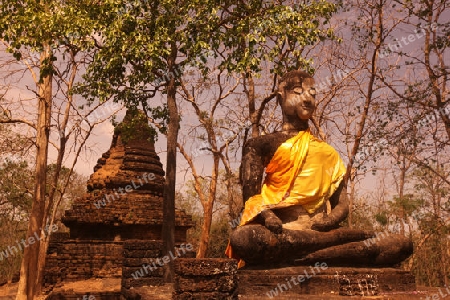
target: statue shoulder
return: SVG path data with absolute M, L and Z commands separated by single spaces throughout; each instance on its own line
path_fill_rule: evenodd
M 244 146 L 244 153 L 250 150 L 255 150 L 260 153 L 271 153 L 275 151 L 280 145 L 291 137 L 291 136 L 285 134 L 281 132 L 273 133 L 252 138 L 247 141 Z
M 340 155 L 338 151 L 332 146 L 326 142 L 318 138 L 315 137 L 311 140 L 314 142 L 310 144 L 314 150 L 312 151 L 317 151 L 322 153 L 326 155 L 332 156 L 340 159 Z

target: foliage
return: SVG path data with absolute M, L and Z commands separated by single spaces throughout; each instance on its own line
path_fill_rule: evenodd
M 326 25 L 331 17 L 337 10 L 337 6 L 331 2 L 323 1 L 310 1 L 302 3 L 289 4 L 289 1 L 276 2 L 248 0 L 236 4 L 229 2 L 223 8 L 222 20 L 224 24 L 214 34 L 213 49 L 221 50 L 220 55 L 225 56 L 220 68 L 238 73 L 251 71 L 257 73 L 261 72 L 264 61 L 275 62 L 272 71 L 279 74 L 294 69 L 309 68 L 312 61 L 304 58 L 303 53 L 304 48 L 324 40 L 336 38 L 331 28 L 323 28 L 322 25 Z M 220 42 L 224 43 L 223 47 L 216 44 Z
M 5 161 L 0 166 L 0 230 L 2 233 L 0 236 L 0 251 L 6 250 L 9 246 L 18 248 L 18 241 L 26 237 L 26 233 L 29 213 L 31 209 L 32 200 L 33 184 L 32 178 L 34 172 L 25 161 L 17 162 Z M 86 178 L 76 173 L 73 173 L 64 194 L 62 204 L 58 207 L 58 211 L 55 222 L 59 222 L 64 212 L 75 198 L 80 197 L 84 194 Z M 0 283 L 3 280 L 11 280 L 14 276 L 18 274 L 23 253 L 20 250 L 18 254 L 14 250 L 8 258 L 4 258 L 0 260 Z M 62 168 L 59 178 L 56 196 L 58 199 L 61 195 L 62 189 L 70 170 L 67 168 Z M 48 166 L 48 177 L 51 179 L 54 173 L 55 165 L 53 164 Z
M 231 228 L 229 222 L 229 218 L 225 214 L 221 214 L 221 215 L 214 219 L 211 227 L 210 238 L 207 252 L 205 257 L 220 258 L 225 257 L 225 251 L 228 244 L 228 238 L 231 232 Z
M 389 222 L 388 221 L 388 214 L 387 216 L 386 212 L 381 212 L 374 215 L 375 220 L 382 226 L 387 226 Z
M 222 213 L 223 214 L 215 214 L 211 227 L 210 237 L 208 245 L 208 249 L 206 253 L 206 257 L 219 258 L 225 257 L 225 250 L 228 244 L 228 240 L 231 228 L 228 216 Z M 187 242 L 192 244 L 196 250 L 198 247 L 200 239 L 202 222 L 202 216 L 199 212 L 195 214 L 191 214 L 193 219 L 194 225 L 187 233 Z
M 231 227 L 229 222 L 229 218 L 224 214 L 216 214 L 213 219 L 211 226 L 210 237 L 208 245 L 208 249 L 206 253 L 206 257 L 218 258 L 225 257 L 225 250 L 227 246 L 228 242 L 229 235 L 231 231 Z M 197 249 L 198 247 L 201 233 L 202 217 L 199 213 L 195 215 L 193 215 L 194 227 L 188 230 L 187 238 L 187 242 L 192 244 Z
M 52 54 L 46 59 L 41 62 L 40 69 L 40 77 L 39 82 L 49 74 L 55 72 L 53 65 L 58 58 L 53 52 L 58 49 L 63 49 L 60 57 L 64 58 L 66 55 L 91 48 L 95 42 L 91 37 L 93 30 L 98 26 L 91 21 L 95 20 L 91 16 L 96 16 L 99 12 L 95 6 L 86 6 L 86 1 L 66 0 L 68 1 L 53 0 L 44 2 L 24 0 L 19 1 L 13 0 L 2 1 L 0 7 L 0 39 L 6 42 L 8 51 L 18 60 L 22 59 L 24 52 L 33 53 L 37 56 L 44 50 L 45 45 L 50 45 L 52 49 Z
M 400 212 L 404 214 L 403 218 L 408 218 L 412 216 L 414 212 L 421 208 L 424 204 L 424 200 L 416 197 L 414 194 L 406 194 L 401 198 L 395 195 L 392 201 L 388 201 L 389 211 L 395 216 L 399 216 Z
M 450 237 L 450 225 L 447 219 L 447 224 L 444 223 L 431 214 L 425 214 L 418 220 L 420 233 L 415 236 L 415 249 L 412 270 L 416 277 L 416 283 L 429 286 L 445 286 L 450 279 L 450 254 L 448 250 Z
M 0 151 L 3 155 L 2 154 L 3 161 L 8 157 L 12 160 L 18 157 L 24 157 L 29 155 L 29 150 L 33 145 L 31 141 L 21 134 L 16 133 L 21 130 L 13 126 L 9 126 L 5 124 L 0 124 Z M 6 119 L 11 112 L 3 111 L 3 115 L 0 115 L 0 122 L 4 116 Z M 0 101 L 4 100 L 0 96 Z M 0 106 L 0 114 L 2 109 Z
M 224 178 L 226 174 L 222 173 L 218 182 L 217 202 L 214 203 L 213 218 L 211 226 L 210 237 L 208 245 L 207 257 L 224 257 L 224 252 L 227 246 L 229 234 L 231 230 L 229 213 L 228 208 L 227 190 Z M 194 185 L 194 181 L 190 180 L 184 187 L 183 191 L 179 191 L 177 194 L 176 201 L 177 207 L 186 211 L 186 212 L 193 217 L 194 227 L 188 230 L 188 235 L 187 240 L 197 248 L 199 244 L 203 219 L 203 213 L 202 208 L 199 204 L 197 193 L 195 192 Z M 203 180 L 201 188 L 206 191 L 209 187 L 209 180 Z
M 13 220 L 0 216 L 0 230 L 2 233 L 0 236 L 0 255 L 2 255 L 2 252 L 9 250 L 7 246 L 15 246 L 17 249 L 17 242 L 26 237 L 27 224 L 22 221 Z M 5 281 L 10 283 L 13 279 L 17 279 L 18 274 L 23 254 L 21 250 L 19 253 L 13 252 L 12 254 L 8 251 L 8 257 L 3 256 L 0 260 L 0 283 Z
M 31 179 L 34 173 L 29 169 L 27 162 L 23 161 L 15 162 L 7 160 L 0 164 L 0 230 L 2 233 L 0 236 L 0 252 L 8 249 L 7 246 L 13 246 L 17 247 L 17 241 L 25 238 L 27 226 L 28 216 L 31 209 L 33 187 Z M 22 252 L 19 253 L 9 254 L 7 258 L 3 257 L 0 261 L 0 282 L 4 280 L 10 281 L 20 268 L 22 256 Z
M 12 123 L 17 122 L 26 124 L 35 130 L 35 137 L 34 141 L 36 146 L 33 203 L 29 219 L 27 234 L 29 236 L 38 231 L 46 224 L 50 211 L 54 206 L 53 192 L 46 196 L 47 167 L 52 115 L 52 109 L 59 106 L 54 95 L 59 93 L 64 95 L 63 105 L 68 104 L 65 113 L 65 122 L 60 133 L 64 133 L 69 117 L 69 112 L 74 106 L 71 87 L 82 64 L 74 62 L 75 58 L 80 51 L 90 49 L 94 42 L 91 36 L 98 24 L 94 24 L 90 14 L 96 15 L 95 9 L 86 10 L 85 3 L 93 1 L 62 1 L 58 0 L 42 1 L 23 0 L 19 1 L 7 0 L 0 2 L 0 39 L 15 59 L 22 61 L 35 84 L 33 100 L 37 101 L 37 107 L 33 111 L 37 116 L 34 122 L 23 120 L 0 120 L 1 122 Z M 45 255 L 48 239 L 42 239 L 25 248 L 19 285 L 16 299 L 32 298 L 40 292 L 42 284 Z M 57 163 L 59 169 L 64 157 L 67 136 L 61 134 Z M 59 59 L 63 61 L 61 69 L 56 68 Z M 23 52 L 31 60 L 22 59 Z
M 61 200 L 59 204 L 56 208 L 57 212 L 55 216 L 55 223 L 59 223 L 65 211 L 70 208 L 74 200 L 78 198 L 83 196 L 86 191 L 86 183 L 88 178 L 75 172 L 71 173 L 69 168 L 63 166 L 60 171 L 57 182 L 56 192 L 54 196 L 56 201 Z M 49 164 L 47 170 L 47 176 L 49 180 L 48 182 L 53 182 L 56 166 L 55 164 Z M 47 188 L 49 192 L 51 187 L 49 185 Z M 66 182 L 70 183 L 65 187 Z M 69 178 L 67 177 L 71 174 Z
M 7 159 L 0 164 L 0 230 L 2 233 L 0 236 L 0 252 L 8 249 L 7 246 L 14 246 L 17 248 L 17 242 L 24 238 L 26 234 L 28 215 L 31 209 L 32 200 L 33 186 L 31 179 L 34 173 L 30 169 L 26 161 L 12 161 Z M 13 252 L 13 254 L 9 253 L 8 257 L 0 259 L 0 283 L 4 280 L 11 281 L 13 276 L 17 275 L 20 265 L 22 257 L 22 252 L 18 253 Z
M 100 99 L 102 101 L 113 97 L 115 101 L 123 101 L 130 106 L 142 105 L 145 111 L 148 107 L 148 99 L 154 97 L 158 90 L 163 89 L 169 78 L 179 78 L 188 66 L 194 66 L 200 69 L 205 76 L 210 71 L 212 59 L 219 59 L 222 69 L 238 73 L 249 70 L 261 71 L 262 61 L 276 61 L 275 71 L 285 71 L 288 65 L 291 69 L 309 65 L 301 56 L 302 48 L 328 38 L 335 38 L 331 29 L 322 29 L 322 25 L 326 24 L 337 8 L 334 4 L 323 1 L 311 1 L 306 4 L 282 5 L 273 2 L 247 1 L 235 3 L 211 0 L 207 1 L 182 1 L 176 3 L 172 1 L 152 1 L 144 0 L 136 1 L 108 0 L 100 5 L 90 4 L 98 10 L 99 22 L 97 43 L 99 47 L 84 77 L 85 82 L 76 89 L 88 100 Z M 173 46 L 177 49 L 179 55 L 175 66 L 169 66 L 167 60 Z M 288 48 L 291 54 L 281 59 L 277 56 Z
M 415 194 L 421 198 L 420 205 L 413 215 L 413 219 L 417 224 L 417 231 L 414 236 L 415 238 L 415 251 L 412 269 L 416 277 L 418 283 L 430 286 L 441 286 L 448 285 L 450 278 L 450 252 L 448 251 L 450 243 L 450 210 L 448 204 L 448 198 L 450 187 L 442 178 L 441 174 L 446 174 L 448 172 L 446 168 L 431 164 L 432 170 L 437 170 L 440 174 L 435 174 L 430 168 L 426 167 L 416 168 L 412 174 L 413 185 Z
M 99 5 L 93 4 L 99 8 L 98 21 L 102 23 L 98 30 L 100 38 L 97 42 L 100 46 L 84 78 L 86 83 L 77 89 L 89 100 L 99 99 L 103 101 L 112 97 L 117 101 L 123 101 L 130 106 L 137 106 L 141 104 L 147 110 L 147 100 L 153 97 L 161 82 L 166 82 L 168 78 L 177 77 L 185 65 L 198 58 L 201 53 L 207 49 L 207 43 L 194 33 L 191 29 L 198 22 L 209 22 L 214 17 L 213 1 L 182 1 L 177 3 L 168 0 L 162 1 L 131 1 L 109 0 Z M 177 62 L 178 66 L 168 74 L 167 60 L 173 46 L 177 48 L 184 60 Z
M 350 211 L 352 220 L 353 220 L 353 224 L 354 228 L 357 228 L 367 230 L 374 230 L 374 224 L 373 219 L 376 219 L 376 215 L 373 211 L 373 207 L 371 206 L 369 201 L 363 197 L 357 198 L 353 205 L 353 207 Z
M 127 113 L 126 119 L 120 124 L 115 126 L 115 135 L 120 131 L 122 138 L 122 142 L 126 144 L 130 141 L 137 138 L 149 141 L 154 142 L 157 136 L 157 133 L 154 128 L 147 125 L 148 121 L 147 116 L 143 112 L 136 109 L 130 108 Z
M 202 208 L 198 200 L 198 196 L 196 192 L 194 187 L 195 183 L 193 180 L 188 180 L 183 186 L 183 190 L 177 192 L 177 207 L 186 210 L 187 213 L 194 215 L 200 215 Z M 221 172 L 218 182 L 217 193 L 217 200 L 214 204 L 213 211 L 213 216 L 218 216 L 222 214 L 228 210 L 227 189 L 225 185 L 225 173 Z M 206 194 L 209 187 L 209 178 L 202 178 L 201 188 Z
M 408 178 L 410 182 L 409 187 L 409 193 L 405 193 L 401 199 L 398 195 L 394 195 L 391 201 L 386 201 L 373 217 L 375 221 L 381 225 L 381 230 L 398 233 L 398 225 L 408 225 L 408 229 L 404 232 L 411 237 L 414 244 L 414 253 L 407 263 L 406 268 L 415 274 L 417 284 L 428 286 L 445 286 L 450 278 L 450 254 L 448 250 L 450 233 L 450 212 L 448 208 L 446 199 L 449 187 L 445 185 L 441 177 L 433 173 L 427 168 L 417 168 L 413 170 Z
M 14 162 L 7 159 L 0 164 L 0 204 L 1 210 L 0 217 L 14 221 L 20 221 L 27 220 L 29 211 L 30 211 L 32 202 L 33 186 L 31 179 L 33 177 L 33 173 L 30 169 L 26 161 L 22 161 Z

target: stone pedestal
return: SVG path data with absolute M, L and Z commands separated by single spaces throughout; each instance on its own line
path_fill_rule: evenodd
M 177 300 L 186 299 L 212 300 L 219 299 L 238 299 L 237 294 L 237 264 L 236 260 L 230 259 L 195 259 L 180 259 L 175 262 L 175 277 L 173 299 Z
M 318 264 L 306 267 L 289 267 L 273 269 L 242 269 L 238 271 L 238 292 L 240 296 L 260 296 L 261 298 L 282 296 L 285 297 L 293 297 L 301 295 L 322 295 L 361 296 L 374 296 L 388 292 L 399 292 L 414 291 L 416 288 L 414 276 L 409 272 L 391 268 L 382 268 L 378 269 L 366 268 L 346 268 L 328 267 L 324 264 L 316 263 Z

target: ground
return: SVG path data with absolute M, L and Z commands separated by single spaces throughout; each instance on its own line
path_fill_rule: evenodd
M 342 300 L 349 299 L 353 300 L 362 299 L 405 300 L 416 300 L 429 298 L 428 299 L 450 299 L 450 295 L 445 288 L 440 288 L 418 287 L 417 291 L 406 293 L 387 294 L 371 297 L 350 297 L 334 295 L 330 294 L 326 295 L 280 295 L 275 299 L 280 300 L 295 299 L 302 300 Z M 79 281 L 65 284 L 61 289 L 82 292 L 88 285 L 91 291 L 115 291 L 120 290 L 120 279 L 92 279 L 94 280 Z M 169 285 L 161 287 L 143 287 L 135 290 L 143 295 L 142 300 L 160 300 L 171 299 L 172 287 Z M 13 284 L 7 284 L 0 287 L 0 300 L 11 300 L 15 299 L 18 283 Z M 240 296 L 239 300 L 252 300 L 271 299 L 268 297 L 264 297 Z M 45 296 L 36 298 L 36 300 L 45 300 Z M 435 294 L 435 298 L 431 297 Z

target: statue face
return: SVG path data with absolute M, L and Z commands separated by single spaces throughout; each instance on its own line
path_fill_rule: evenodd
M 315 109 L 315 99 L 316 91 L 314 87 L 314 78 L 306 78 L 302 79 L 296 77 L 291 80 L 288 87 L 287 85 L 281 95 L 283 97 L 281 106 L 283 113 L 288 116 L 296 116 L 300 119 L 304 120 L 308 120 L 312 115 Z

